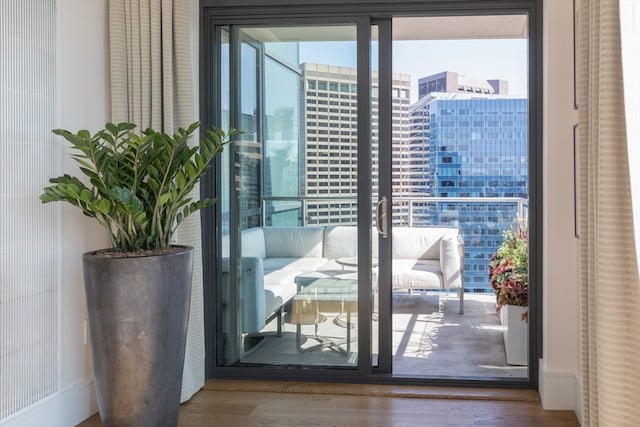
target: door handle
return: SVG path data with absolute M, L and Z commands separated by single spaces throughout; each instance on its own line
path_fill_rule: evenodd
M 383 238 L 387 238 L 388 234 L 387 223 L 386 219 L 387 215 L 387 200 L 386 196 L 382 196 L 382 197 L 377 204 L 376 209 L 376 225 L 379 235 Z

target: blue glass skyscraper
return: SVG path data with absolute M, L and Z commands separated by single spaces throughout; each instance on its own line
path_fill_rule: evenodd
M 499 245 L 504 231 L 517 226 L 525 217 L 528 195 L 528 103 L 526 98 L 503 95 L 464 93 L 436 93 L 428 93 L 410 108 L 412 129 L 411 146 L 411 163 L 424 172 L 417 176 L 411 191 L 437 198 L 437 202 L 428 204 L 420 213 L 419 221 L 424 223 L 458 225 L 465 239 L 465 287 L 470 290 L 489 290 L 488 261 Z

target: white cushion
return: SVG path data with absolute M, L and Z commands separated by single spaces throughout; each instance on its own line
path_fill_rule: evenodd
M 266 258 L 264 261 L 264 268 L 265 272 L 269 272 L 282 269 L 287 270 L 298 270 L 302 272 L 308 272 L 317 270 L 327 263 L 327 259 L 319 257 L 306 257 L 304 258 Z
M 336 259 L 327 259 L 326 263 L 317 270 L 325 272 L 333 273 L 335 272 L 339 274 L 344 273 L 353 272 L 357 270 L 356 267 L 344 266 L 336 261 Z
M 266 257 L 271 258 L 317 257 L 322 257 L 323 236 L 324 228 L 320 227 L 263 227 L 266 252 Z
M 295 282 L 295 277 L 303 273 L 295 270 L 278 270 L 265 275 L 264 283 L 265 303 L 265 316 L 268 316 L 275 311 L 285 303 L 295 296 L 297 289 Z
M 242 310 L 243 320 L 243 331 L 248 333 L 257 332 L 264 327 L 265 319 L 266 315 L 265 310 L 265 295 L 263 282 L 264 272 L 262 259 L 255 257 L 246 257 L 241 259 L 241 269 L 242 267 L 241 279 L 242 293 L 245 303 Z
M 325 229 L 324 238 L 324 251 L 323 253 L 325 258 L 332 259 L 357 256 L 357 246 L 358 236 L 357 227 L 353 226 L 330 226 Z M 378 258 L 378 232 L 374 227 L 372 230 L 372 257 Z
M 241 231 L 241 249 L 243 257 L 251 257 L 264 258 L 266 257 L 265 238 L 262 228 L 252 228 Z
M 457 237 L 447 236 L 441 239 L 440 248 L 440 265 L 443 275 L 445 289 L 460 288 L 462 284 L 460 268 L 461 267 L 460 258 L 459 245 Z
M 445 236 L 456 236 L 458 232 L 456 228 L 412 227 L 394 227 L 392 232 L 393 236 L 393 259 L 405 259 L 438 260 L 440 257 L 440 240 Z
M 417 260 L 393 259 L 392 286 L 393 289 L 443 289 L 443 279 L 438 260 Z
M 326 227 L 324 234 L 324 253 L 325 258 L 332 259 L 347 257 L 353 257 L 357 255 L 357 242 L 358 238 L 357 233 L 357 227 L 353 226 L 335 226 L 331 227 Z

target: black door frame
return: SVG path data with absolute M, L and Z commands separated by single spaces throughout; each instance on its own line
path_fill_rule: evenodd
M 467 15 L 528 14 L 529 34 L 529 224 L 530 283 L 529 311 L 529 377 L 526 381 L 507 379 L 419 379 L 395 378 L 389 373 L 390 367 L 385 365 L 371 369 L 371 358 L 360 357 L 358 370 L 276 367 L 217 367 L 215 360 L 218 316 L 215 309 L 217 296 L 216 283 L 221 279 L 214 260 L 220 252 L 220 243 L 213 237 L 218 235 L 218 210 L 211 207 L 202 213 L 202 225 L 203 239 L 204 307 L 206 364 L 206 377 L 211 378 L 250 378 L 348 382 L 393 383 L 431 385 L 538 388 L 538 361 L 542 352 L 542 288 L 541 284 L 542 272 L 542 43 L 542 0 L 480 0 L 439 1 L 431 0 L 397 2 L 344 0 L 336 5 L 315 1 L 291 0 L 201 0 L 200 76 L 201 109 L 203 128 L 216 124 L 217 99 L 215 95 L 220 90 L 219 83 L 206 77 L 216 75 L 220 57 L 213 41 L 216 26 L 237 24 L 296 25 L 302 23 L 354 22 L 367 23 L 367 34 L 363 25 L 359 25 L 358 39 L 370 40 L 370 24 L 379 24 L 396 16 L 444 16 Z M 359 212 L 359 247 L 370 247 L 371 216 Z M 369 85 L 370 73 L 358 72 L 359 108 L 369 108 L 370 93 L 362 93 Z M 214 179 L 219 162 L 202 183 L 201 190 L 205 196 L 220 194 L 219 182 Z M 359 351 L 370 348 L 370 322 L 359 322 L 359 336 L 366 339 L 359 341 Z M 359 292 L 361 314 L 370 318 L 371 308 L 362 302 L 371 296 L 364 287 Z M 368 261 L 361 258 L 359 268 L 360 280 L 370 279 L 370 256 Z M 367 70 L 370 52 L 358 45 L 358 68 L 365 63 Z M 361 122 L 359 116 L 358 135 L 370 135 L 370 118 Z M 358 164 L 367 164 L 370 171 L 368 151 L 359 149 Z M 371 198 L 359 193 L 357 202 L 371 206 Z M 358 179 L 372 179 L 369 172 L 366 176 L 359 174 Z

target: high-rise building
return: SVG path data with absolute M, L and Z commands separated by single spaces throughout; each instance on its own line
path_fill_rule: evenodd
M 411 194 L 421 193 L 437 200 L 415 206 L 413 214 L 414 224 L 459 225 L 465 240 L 465 285 L 467 289 L 490 289 L 487 270 L 489 259 L 499 245 L 504 231 L 517 225 L 518 218 L 523 218 L 528 196 L 528 103 L 526 98 L 503 95 L 458 92 L 452 93 L 433 92 L 426 95 L 410 107 L 412 131 L 410 143 L 412 156 L 411 163 L 423 166 L 412 184 Z
M 305 63 L 301 66 L 304 85 L 303 105 L 304 109 L 304 195 L 325 200 L 309 201 L 305 212 L 307 224 L 355 224 L 357 220 L 357 74 L 354 68 Z M 409 133 L 410 75 L 393 73 L 392 93 L 393 171 L 394 192 L 406 191 L 410 183 L 409 152 Z M 376 72 L 372 76 L 372 167 L 374 196 L 377 188 L 378 162 L 378 76 Z
M 490 80 L 474 79 L 458 73 L 449 71 L 445 71 L 440 73 L 418 79 L 419 99 L 431 93 L 441 92 L 444 93 L 464 93 L 502 95 L 508 94 L 508 82 L 504 80 L 497 80 L 499 79 Z
M 410 105 L 410 75 L 394 73 L 392 88 L 392 134 L 393 224 L 406 226 L 437 225 L 458 225 L 465 239 L 465 284 L 468 289 L 489 289 L 487 266 L 488 259 L 500 243 L 503 231 L 515 225 L 526 204 L 527 194 L 528 115 L 526 98 L 506 95 L 508 83 L 502 80 L 472 80 L 450 71 L 419 79 L 420 92 L 438 87 L 452 92 L 427 92 L 417 103 Z M 357 74 L 354 68 L 305 63 L 301 65 L 303 85 L 303 141 L 301 145 L 303 176 L 301 194 L 307 198 L 304 212 L 306 224 L 355 224 L 357 220 Z M 372 76 L 372 166 L 374 199 L 377 192 L 378 152 L 378 77 L 375 72 Z

